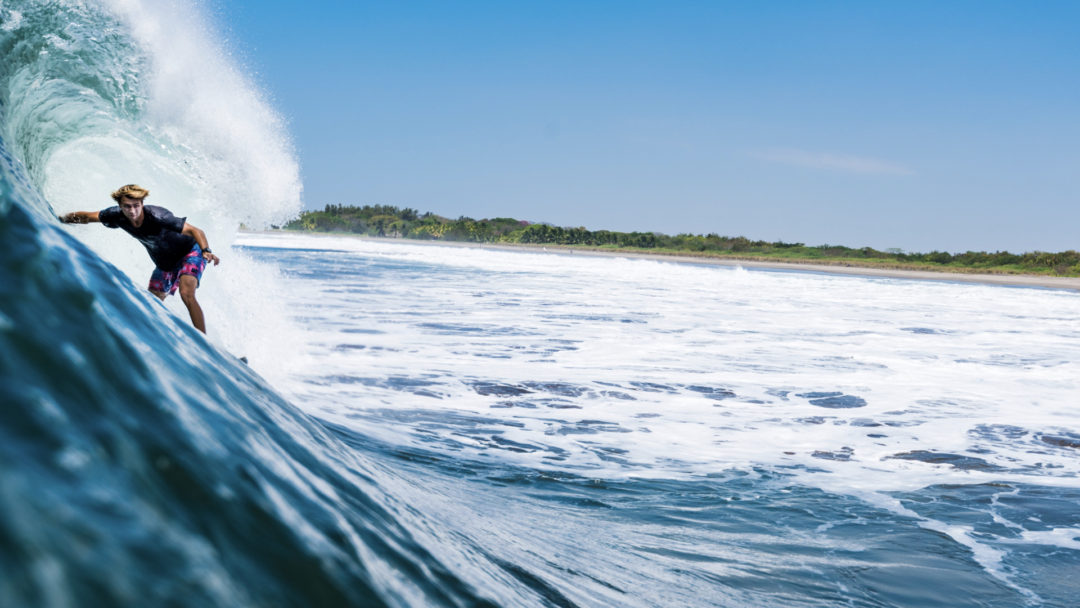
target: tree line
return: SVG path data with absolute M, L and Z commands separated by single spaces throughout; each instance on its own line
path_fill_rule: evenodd
M 583 227 L 561 227 L 509 218 L 475 219 L 464 217 L 449 219 L 429 212 L 421 214 L 417 210 L 386 205 L 367 205 L 361 206 L 327 205 L 322 211 L 306 211 L 286 225 L 284 229 L 326 232 L 343 232 L 384 237 L 486 243 L 514 243 L 590 247 L 610 249 L 642 249 L 660 252 L 762 259 L 817 261 L 838 263 L 849 262 L 882 266 L 948 268 L 1013 272 L 1030 272 L 1080 277 L 1080 253 L 1073 250 L 1055 253 L 1038 251 L 1016 254 L 1005 251 L 952 253 L 941 251 L 915 253 L 892 249 L 882 251 L 869 247 L 853 248 L 834 245 L 807 246 L 803 243 L 770 242 L 738 236 L 679 234 L 673 236 L 654 232 L 622 232 L 603 230 L 589 230 Z

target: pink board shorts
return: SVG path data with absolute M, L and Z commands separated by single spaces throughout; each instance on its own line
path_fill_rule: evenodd
M 179 277 L 186 274 L 194 276 L 199 282 L 206 265 L 206 261 L 199 246 L 195 244 L 193 248 L 183 259 L 178 267 L 170 271 L 164 271 L 158 268 L 153 271 L 149 284 L 149 290 L 173 295 L 177 291 Z

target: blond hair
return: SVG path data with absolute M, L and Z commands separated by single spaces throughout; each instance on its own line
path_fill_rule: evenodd
M 149 191 L 135 184 L 129 184 L 121 187 L 111 194 L 111 198 L 118 203 L 125 197 L 141 200 L 149 196 Z

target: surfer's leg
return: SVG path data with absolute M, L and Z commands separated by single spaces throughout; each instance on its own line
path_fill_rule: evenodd
M 194 276 L 188 274 L 180 275 L 179 282 L 179 290 L 181 299 L 189 311 L 192 323 L 196 328 L 205 334 L 206 332 L 204 317 L 200 306 L 196 299 L 195 293 L 198 285 L 198 279 Z
M 167 294 L 165 292 L 152 289 L 148 290 L 158 298 L 163 301 L 166 297 Z

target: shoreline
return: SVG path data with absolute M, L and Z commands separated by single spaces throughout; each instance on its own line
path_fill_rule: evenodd
M 1080 277 L 1057 277 L 1023 274 L 997 274 L 880 268 L 870 266 L 822 264 L 810 262 L 779 262 L 722 258 L 669 253 L 610 251 L 559 245 L 521 244 L 423 240 L 386 237 L 374 237 L 362 234 L 284 230 L 268 230 L 264 231 L 240 231 L 241 234 L 294 234 L 324 237 L 343 237 L 385 243 L 408 244 L 495 250 L 499 251 L 536 252 L 560 255 L 624 258 L 757 269 L 819 273 L 856 276 L 971 283 L 1001 286 L 1058 289 L 1080 291 Z

